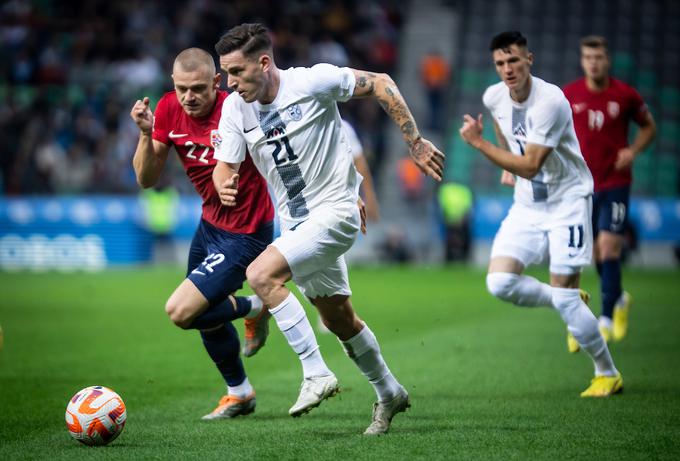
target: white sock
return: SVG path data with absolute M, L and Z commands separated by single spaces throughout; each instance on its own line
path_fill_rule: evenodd
M 500 299 L 514 304 L 519 306 L 530 307 L 537 307 L 542 306 L 549 307 L 553 307 L 552 298 L 552 287 L 545 283 L 543 283 L 532 277 L 518 274 L 501 272 L 492 272 L 487 275 L 486 281 L 489 292 L 494 296 Z
M 598 322 L 599 326 L 604 327 L 608 329 L 612 329 L 612 319 L 609 318 L 605 316 L 600 316 Z
M 596 376 L 616 376 L 618 372 L 614 364 L 606 343 L 599 332 L 598 321 L 586 304 L 580 298 L 579 289 L 553 288 L 553 302 L 571 333 L 580 345 L 591 357 L 594 363 Z
M 243 317 L 246 319 L 253 319 L 259 315 L 263 307 L 263 303 L 260 298 L 255 295 L 251 295 L 247 297 L 251 304 L 251 310 Z
M 291 347 L 299 356 L 303 369 L 304 378 L 319 376 L 326 376 L 332 373 L 325 363 L 320 353 L 318 344 L 311 325 L 301 304 L 293 294 L 289 293 L 288 297 L 279 305 L 269 310 Z
M 246 377 L 242 383 L 236 386 L 228 386 L 228 395 L 232 395 L 238 397 L 242 399 L 248 396 L 253 393 L 253 389 L 247 377 Z
M 377 397 L 380 402 L 386 402 L 393 399 L 402 388 L 387 366 L 381 354 L 379 345 L 375 336 L 368 326 L 365 323 L 363 329 L 353 337 L 341 343 L 346 353 L 356 364 L 363 374 L 374 387 Z

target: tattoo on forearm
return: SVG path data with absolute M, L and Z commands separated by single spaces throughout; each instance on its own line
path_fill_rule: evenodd
M 407 136 L 408 139 L 413 139 L 416 137 L 415 134 L 415 127 L 413 122 L 411 121 L 407 121 L 400 126 L 400 128 L 403 134 Z
M 373 95 L 375 88 L 375 81 L 376 75 L 371 73 L 366 73 L 366 76 L 360 76 L 356 82 L 356 86 L 362 88 L 366 88 L 368 85 L 368 92 Z
M 405 103 L 398 93 L 396 93 L 388 87 L 385 88 L 385 93 L 390 95 L 390 99 L 384 98 L 378 98 L 379 103 L 392 119 L 396 122 L 410 147 L 413 142 L 419 136 L 412 116 Z

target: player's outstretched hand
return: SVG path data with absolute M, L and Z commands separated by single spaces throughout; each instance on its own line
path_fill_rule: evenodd
M 360 212 L 361 224 L 360 230 L 364 236 L 367 232 L 366 219 L 366 209 L 365 204 L 361 197 L 359 197 L 357 203 Z
M 438 181 L 441 181 L 443 175 L 444 161 L 445 157 L 443 153 L 436 148 L 428 139 L 420 138 L 412 144 L 409 152 L 412 158 L 421 171 L 427 175 Z
M 474 146 L 477 141 L 481 140 L 482 136 L 483 127 L 482 118 L 482 114 L 479 114 L 476 120 L 469 114 L 465 114 L 463 117 L 464 121 L 463 125 L 459 131 L 460 135 L 465 142 Z
M 218 193 L 220 200 L 223 205 L 232 207 L 236 205 L 236 197 L 238 193 L 238 187 L 239 175 L 235 173 L 232 177 L 224 181 L 219 188 Z
M 137 100 L 134 105 L 132 109 L 130 114 L 132 119 L 136 123 L 140 130 L 146 134 L 149 134 L 151 131 L 153 123 L 153 115 L 149 107 L 149 102 L 150 102 L 148 97 L 144 97 L 143 100 Z

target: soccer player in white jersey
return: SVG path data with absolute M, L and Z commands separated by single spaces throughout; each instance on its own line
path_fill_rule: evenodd
M 238 200 L 238 168 L 248 149 L 257 168 L 272 186 L 277 199 L 282 233 L 247 269 L 248 282 L 269 310 L 292 347 L 301 357 L 314 353 L 313 331 L 298 300 L 283 284 L 292 279 L 317 308 L 325 324 L 339 339 L 346 352 L 373 386 L 378 398 L 373 411 L 373 420 L 364 433 L 371 436 L 386 433 L 395 414 L 404 411 L 410 405 L 408 393 L 387 368 L 374 333 L 355 313 L 351 303 L 347 269 L 343 255 L 352 245 L 363 223 L 363 213 L 357 205 L 360 177 L 356 172 L 336 103 L 355 97 L 374 97 L 400 128 L 413 159 L 424 172 L 437 180 L 441 179 L 444 157 L 431 143 L 420 136 L 412 115 L 393 81 L 386 75 L 321 64 L 308 68 L 277 69 L 268 30 L 260 24 L 243 24 L 228 31 L 215 46 L 222 68 L 227 74 L 229 87 L 235 93 L 226 101 L 219 127 L 220 145 L 216 153 L 218 162 L 212 177 L 224 205 L 233 206 Z M 290 410 L 291 416 L 299 416 L 337 391 L 337 378 L 328 370 L 319 368 L 313 373 L 306 371 L 299 398 Z
M 499 147 L 482 138 L 482 114 L 476 119 L 466 114 L 460 133 L 463 139 L 504 170 L 506 183 L 509 173 L 516 176 L 514 202 L 494 240 L 487 277 L 487 289 L 496 297 L 519 306 L 549 306 L 556 309 L 579 344 L 593 359 L 596 373 L 589 387 L 581 393 L 581 397 L 605 397 L 623 390 L 623 380 L 598 329 L 598 322 L 586 304 L 579 289 L 581 267 L 590 264 L 592 252 L 591 203 L 593 180 L 581 153 L 574 129 L 569 103 L 559 88 L 530 74 L 533 57 L 527 48 L 527 40 L 520 32 L 503 32 L 492 39 L 490 49 L 497 72 L 502 81 L 489 87 L 484 93 L 483 102 L 492 114 Z M 550 262 L 550 286 L 522 273 L 527 265 L 541 261 L 548 254 Z

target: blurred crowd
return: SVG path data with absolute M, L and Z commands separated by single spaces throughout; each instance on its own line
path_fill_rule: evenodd
M 170 71 L 175 54 L 188 47 L 197 46 L 214 53 L 213 46 L 223 32 L 241 22 L 264 22 L 273 32 L 277 64 L 282 68 L 325 62 L 390 73 L 396 64 L 402 4 L 394 0 L 277 1 L 241 0 L 227 2 L 214 0 L 172 1 L 148 0 L 92 1 L 8 0 L 0 6 L 0 188 L 5 195 L 35 194 L 130 193 L 138 191 L 131 163 L 139 133 L 128 114 L 135 100 L 148 95 L 154 104 L 164 92 L 172 89 Z M 343 107 L 343 116 L 353 122 L 361 137 L 372 168 L 378 178 L 384 149 L 381 143 L 386 117 L 377 104 L 353 101 Z M 167 179 L 183 193 L 192 190 L 176 161 Z

